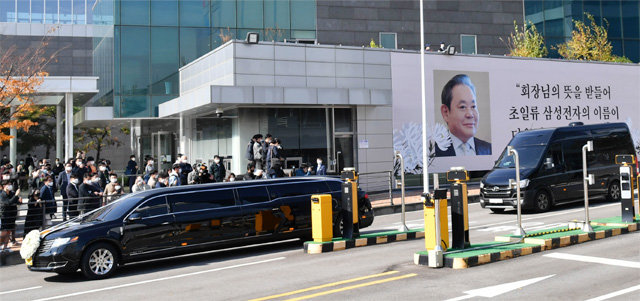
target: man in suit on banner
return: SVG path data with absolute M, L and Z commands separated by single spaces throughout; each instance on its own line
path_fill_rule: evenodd
M 436 145 L 435 152 L 435 157 L 460 156 L 491 155 L 491 145 L 490 143 L 474 137 L 477 131 L 479 120 L 479 112 L 477 107 L 475 87 L 468 76 L 464 74 L 458 74 L 448 81 L 444 87 L 441 96 L 442 104 L 440 109 L 444 120 L 448 127 L 451 140 L 451 144 L 444 151 Z

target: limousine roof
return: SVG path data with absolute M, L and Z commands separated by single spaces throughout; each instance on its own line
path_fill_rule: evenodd
M 135 194 L 136 197 L 144 198 L 161 194 L 172 192 L 180 192 L 191 191 L 206 190 L 214 188 L 239 187 L 260 185 L 261 184 L 265 185 L 289 183 L 294 183 L 318 181 L 340 181 L 340 177 L 314 176 L 307 176 L 305 177 L 293 177 L 272 179 L 256 180 L 244 181 L 224 182 L 190 185 L 178 186 L 162 188 L 156 188 L 149 190 L 141 191 Z

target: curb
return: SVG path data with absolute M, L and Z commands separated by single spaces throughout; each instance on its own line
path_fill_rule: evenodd
M 21 257 L 19 251 L 11 251 L 9 252 L 0 252 L 0 266 L 5 266 L 16 265 L 24 263 L 24 261 Z
M 308 254 L 317 254 L 344 250 L 357 247 L 361 247 L 373 245 L 389 243 L 399 241 L 413 240 L 424 237 L 424 231 L 412 231 L 403 233 L 384 235 L 369 237 L 359 238 L 348 240 L 342 240 L 322 243 L 306 242 L 304 244 L 304 252 Z
M 389 205 L 385 206 L 373 207 L 374 216 L 386 215 L 390 214 L 401 213 L 402 211 L 402 205 Z M 423 204 L 419 202 L 417 203 L 405 204 L 405 211 L 407 212 L 414 211 L 418 211 L 423 209 Z M 468 204 L 479 202 L 480 195 L 468 196 Z
M 458 257 L 456 258 L 444 256 L 444 266 L 449 268 L 458 269 L 463 269 L 484 264 L 500 261 L 550 250 L 578 244 L 586 242 L 634 232 L 640 230 L 640 222 L 636 222 L 631 224 L 599 224 L 605 226 L 614 226 L 621 225 L 621 228 L 603 230 L 587 233 L 569 235 L 555 238 L 543 239 L 533 237 L 524 239 L 523 243 L 537 245 L 512 250 L 490 253 L 467 257 Z M 414 263 L 417 265 L 428 265 L 428 255 L 418 253 L 414 253 Z M 496 237 L 496 241 L 505 241 L 505 237 Z

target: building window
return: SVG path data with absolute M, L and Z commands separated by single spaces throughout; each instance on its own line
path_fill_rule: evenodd
M 397 49 L 397 35 L 396 33 L 384 32 L 380 32 L 379 35 L 380 46 L 383 48 L 392 49 Z
M 461 48 L 460 52 L 462 53 L 469 54 L 476 54 L 477 52 L 477 48 L 476 35 L 463 35 L 465 34 L 461 35 Z
M 16 22 L 16 5 L 15 1 L 0 1 L 0 22 Z

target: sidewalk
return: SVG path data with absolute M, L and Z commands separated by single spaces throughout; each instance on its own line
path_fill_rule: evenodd
M 401 191 L 394 191 L 392 195 L 393 197 L 393 206 L 389 198 L 388 193 L 380 193 L 373 195 L 368 195 L 374 211 L 374 215 L 383 215 L 397 213 L 401 212 Z M 421 190 L 407 190 L 405 193 L 405 211 L 413 211 L 422 210 L 421 196 L 422 192 Z M 470 188 L 468 191 L 468 202 L 471 203 L 479 202 L 480 188 Z

